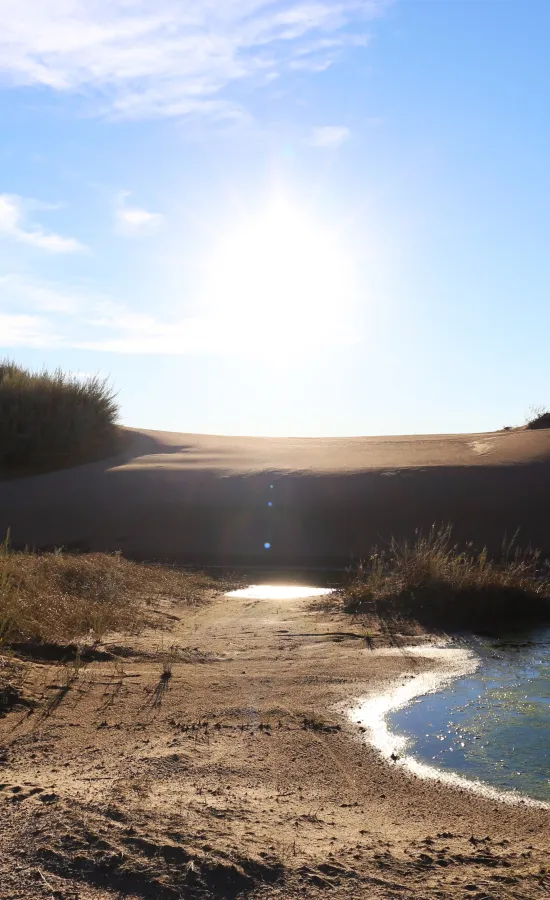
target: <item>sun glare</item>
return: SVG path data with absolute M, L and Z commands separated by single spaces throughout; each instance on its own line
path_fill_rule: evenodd
M 226 595 L 230 597 L 263 600 L 284 600 L 307 599 L 325 596 L 334 592 L 329 588 L 324 588 L 290 585 L 253 585 L 246 588 L 234 590 Z
M 285 349 L 349 340 L 350 323 L 349 314 L 353 299 L 352 262 L 333 232 L 313 222 L 286 201 L 278 199 L 260 216 L 248 220 L 225 239 L 211 263 L 212 274 L 207 293 L 207 303 L 216 316 L 227 320 L 229 334 L 238 332 L 241 339 L 262 343 L 262 347 L 280 352 Z

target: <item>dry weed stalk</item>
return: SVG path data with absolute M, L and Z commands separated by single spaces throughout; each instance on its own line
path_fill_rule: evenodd
M 41 471 L 76 464 L 118 452 L 121 436 L 117 427 L 118 407 L 114 393 L 108 382 L 96 376 L 81 378 L 65 374 L 60 370 L 52 371 L 30 372 L 8 359 L 0 362 L 0 471 L 9 472 Z
M 438 527 L 434 525 L 426 535 L 418 531 L 414 542 L 393 540 L 386 551 L 377 550 L 360 567 L 344 593 L 344 604 L 349 611 L 369 612 L 383 618 L 410 618 L 429 626 L 448 627 L 490 627 L 531 620 L 543 621 L 550 619 L 550 574 L 538 551 L 516 547 L 515 538 L 504 543 L 500 560 L 491 559 L 486 548 L 477 553 L 470 544 L 464 550 L 452 541 L 452 527 L 448 525 Z
M 195 602 L 212 582 L 207 576 L 166 567 L 131 562 L 116 554 L 95 553 L 75 555 L 58 552 L 41 554 L 11 551 L 8 536 L 0 546 L 0 645 L 26 641 L 63 644 L 81 640 L 99 641 L 107 631 L 137 631 L 147 620 L 147 607 L 166 597 L 188 603 Z

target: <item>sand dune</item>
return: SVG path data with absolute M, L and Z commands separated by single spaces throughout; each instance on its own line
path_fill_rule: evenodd
M 202 564 L 254 564 L 343 565 L 390 537 L 411 535 L 416 527 L 427 528 L 434 522 L 454 522 L 457 540 L 471 539 L 496 551 L 506 533 L 510 537 L 519 527 L 521 543 L 532 543 L 550 554 L 550 430 L 531 431 L 521 430 L 485 434 L 301 439 L 229 437 L 126 430 L 127 451 L 117 458 L 43 475 L 0 482 L 0 533 L 10 527 L 14 543 L 41 547 L 62 546 L 87 549 L 120 549 L 133 556 Z

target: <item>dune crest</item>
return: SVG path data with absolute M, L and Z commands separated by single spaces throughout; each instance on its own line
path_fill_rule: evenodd
M 488 434 L 329 438 L 271 438 L 198 435 L 125 429 L 126 449 L 119 457 L 52 473 L 0 482 L 0 534 L 11 527 L 14 544 L 39 548 L 58 546 L 89 550 L 118 550 L 139 558 L 167 559 L 198 564 L 232 565 L 258 563 L 326 566 L 346 564 L 393 536 L 405 537 L 436 522 L 453 522 L 456 540 L 472 540 L 497 552 L 505 535 L 511 537 L 519 527 L 519 541 L 550 553 L 550 525 L 546 511 L 550 506 L 550 430 L 514 430 Z

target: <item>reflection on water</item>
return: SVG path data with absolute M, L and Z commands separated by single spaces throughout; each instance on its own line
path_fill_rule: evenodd
M 261 600 L 284 600 L 305 599 L 323 596 L 332 593 L 331 589 L 306 586 L 286 585 L 253 585 L 246 588 L 233 591 L 226 595 L 230 597 L 238 597 Z
M 540 800 L 550 800 L 550 628 L 518 638 L 485 641 L 475 648 L 483 661 L 475 672 L 457 680 L 441 692 L 422 696 L 405 708 L 391 714 L 388 721 L 390 729 L 408 737 L 408 750 L 417 758 L 441 770 L 452 770 L 467 778 L 479 779 L 503 790 L 514 789 Z

